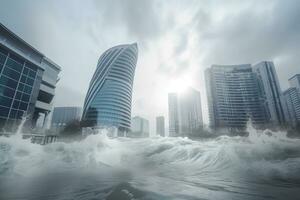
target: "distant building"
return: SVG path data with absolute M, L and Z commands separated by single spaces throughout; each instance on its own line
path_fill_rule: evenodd
M 156 134 L 161 136 L 164 137 L 165 135 L 165 120 L 163 116 L 160 116 L 156 117 Z
M 84 105 L 82 119 L 86 127 L 101 128 L 115 127 L 119 135 L 123 135 L 130 130 L 131 116 L 132 87 L 133 87 L 134 74 L 138 56 L 138 48 L 136 43 L 132 44 L 120 45 L 111 48 L 104 52 L 99 59 L 98 64 L 89 86 L 85 100 Z
M 136 116 L 132 118 L 131 127 L 131 133 L 130 131 L 129 136 L 134 137 L 149 137 L 149 121 L 147 119 L 137 116 Z
M 245 129 L 247 123 L 250 119 L 255 126 L 263 126 L 266 122 L 266 113 L 262 98 L 261 98 L 259 86 L 256 74 L 253 72 L 250 64 L 244 64 L 240 65 L 212 65 L 211 68 L 207 69 L 205 73 L 206 83 L 206 88 L 208 95 L 209 119 L 211 128 L 217 129 L 226 133 L 229 133 Z
M 184 92 L 179 94 L 171 93 L 169 95 L 169 120 L 170 136 L 187 136 L 192 134 L 196 134 L 203 125 L 201 103 L 200 92 L 190 87 Z
M 282 94 L 276 71 L 273 62 L 265 61 L 263 61 L 253 66 L 253 70 L 257 75 L 258 77 L 261 94 L 261 96 L 263 99 L 266 110 L 266 114 L 268 123 L 273 126 L 280 126 L 284 125 L 286 120 L 285 119 L 282 101 Z
M 42 126 L 47 123 L 49 114 L 52 108 L 56 85 L 58 81 L 58 75 L 61 70 L 60 66 L 59 66 L 53 62 L 43 54 L 12 32 L 0 23 L 0 132 L 3 127 L 6 131 L 9 130 L 13 131 L 12 128 L 20 122 L 22 116 L 27 117 L 27 121 L 26 126 L 35 127 L 38 119 L 42 117 Z
M 51 128 L 54 129 L 60 130 L 64 128 L 65 126 L 74 121 L 81 121 L 82 109 L 81 107 L 55 107 L 53 111 L 51 124 Z
M 168 101 L 169 119 L 169 136 L 176 137 L 174 136 L 179 136 L 179 118 L 178 113 L 179 111 L 178 98 L 176 93 L 169 93 L 168 96 Z
M 289 125 L 293 127 L 294 127 L 300 124 L 300 92 L 298 88 L 292 87 L 288 89 L 283 93 L 286 105 L 286 111 L 287 109 L 286 116 Z
M 284 91 L 283 95 L 284 95 L 285 108 L 286 112 L 285 111 L 287 122 L 288 120 L 288 124 L 293 127 L 300 125 L 300 74 L 297 74 L 295 75 L 289 79 L 290 88 L 285 91 Z
M 180 94 L 179 95 L 179 127 L 180 133 L 183 137 L 184 136 L 199 134 L 199 128 L 203 127 L 202 112 L 201 103 L 200 92 L 190 87 Z
M 289 79 L 289 81 L 290 87 L 294 87 L 298 89 L 300 89 L 300 74 L 297 74 L 295 75 Z

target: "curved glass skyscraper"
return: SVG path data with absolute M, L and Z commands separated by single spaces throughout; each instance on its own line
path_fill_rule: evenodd
M 89 88 L 86 97 L 84 105 L 82 118 L 85 123 L 85 126 L 94 127 L 116 127 L 122 131 L 126 131 L 130 129 L 131 119 L 131 108 L 132 90 L 134 75 L 138 54 L 138 48 L 136 43 L 130 44 L 116 46 L 109 49 L 102 54 L 98 61 L 97 68 L 91 80 Z

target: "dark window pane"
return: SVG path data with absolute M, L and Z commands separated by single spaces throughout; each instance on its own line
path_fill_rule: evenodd
M 13 79 L 18 81 L 20 77 L 20 73 L 13 70 L 7 67 L 5 67 L 3 71 L 3 74 Z
M 24 113 L 24 111 L 19 110 L 17 113 L 16 119 L 21 119 Z
M 27 111 L 27 105 L 29 104 L 22 102 L 21 101 L 19 108 L 20 109 L 25 111 L 26 109 Z
M 22 75 L 20 82 L 25 83 L 26 83 L 26 76 L 24 75 Z
M 0 48 L 0 53 L 4 55 L 8 55 L 8 51 L 1 47 Z
M 30 95 L 24 94 L 22 96 L 22 101 L 28 102 L 30 98 Z
M 27 67 L 32 70 L 36 71 L 37 68 L 39 68 L 35 65 L 27 62 L 25 65 Z
M 27 75 L 29 71 L 30 70 L 26 67 L 24 67 L 23 74 Z
M 12 98 L 14 95 L 14 90 L 13 90 L 9 88 L 4 86 L 0 86 L 0 95 L 5 96 Z
M 4 107 L 0 106 L 0 116 L 3 117 L 7 117 L 9 112 L 9 109 Z
M 0 63 L 0 73 L 1 73 L 3 66 L 4 65 Z
M 30 70 L 29 74 L 29 78 L 30 77 L 34 79 L 36 74 L 36 72 L 32 70 Z
M 0 105 L 8 107 L 12 106 L 11 105 L 12 99 L 7 97 L 1 96 L 0 97 Z
M 24 89 L 24 92 L 28 94 L 32 93 L 31 92 L 32 87 L 31 89 L 31 87 L 26 85 Z
M 14 100 L 13 105 L 12 107 L 16 109 L 20 108 L 19 107 L 19 105 L 20 101 L 16 100 Z
M 0 80 L 0 84 L 7 86 L 11 88 L 16 89 L 17 85 L 17 81 L 15 81 L 11 79 L 7 78 L 9 77 L 1 76 Z
M 26 83 L 29 85 L 33 86 L 34 80 L 30 78 L 27 78 Z
M 23 83 L 19 83 L 18 88 L 19 91 L 23 91 L 24 89 L 24 84 Z
M 19 63 L 14 60 L 13 60 L 10 58 L 8 58 L 6 65 L 19 72 L 22 72 L 22 68 L 23 68 L 22 64 Z
M 6 59 L 6 55 L 5 55 L 0 52 L 0 64 L 4 64 L 4 63 Z
M 10 114 L 9 118 L 10 117 L 11 118 L 15 118 L 17 114 L 17 110 L 11 109 Z
M 16 94 L 15 98 L 18 100 L 20 100 L 22 95 L 22 93 L 18 91 Z

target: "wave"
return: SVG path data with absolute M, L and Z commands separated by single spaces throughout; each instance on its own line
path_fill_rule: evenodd
M 58 142 L 46 145 L 31 144 L 30 140 L 25 140 L 18 136 L 6 137 L 0 137 L 0 179 L 8 182 L 0 181 L 0 192 L 5 190 L 7 195 L 14 196 L 15 191 L 9 191 L 9 186 L 16 184 L 16 180 L 22 180 L 30 185 L 39 180 L 46 180 L 56 185 L 57 180 L 73 185 L 68 180 L 80 179 L 87 182 L 80 185 L 89 191 L 101 191 L 97 195 L 107 196 L 113 192 L 118 185 L 129 184 L 133 191 L 146 191 L 153 196 L 158 195 L 158 199 L 177 196 L 181 199 L 192 199 L 196 196 L 201 196 L 205 199 L 218 199 L 230 192 L 230 199 L 245 197 L 266 198 L 266 191 L 281 188 L 280 192 L 293 194 L 293 190 L 283 190 L 288 187 L 299 189 L 300 183 L 300 139 L 289 139 L 284 132 L 259 131 L 249 128 L 249 136 L 245 137 L 238 136 L 234 137 L 222 136 L 212 139 L 194 140 L 180 137 L 176 138 L 156 137 L 139 139 L 123 138 L 109 138 L 104 133 L 88 136 L 85 140 L 69 143 Z M 209 195 L 210 191 L 215 191 L 213 198 Z M 72 195 L 83 194 L 79 192 Z M 275 195 L 274 190 L 270 195 Z M 129 195 L 130 191 L 124 192 Z M 21 192 L 21 196 L 26 194 Z

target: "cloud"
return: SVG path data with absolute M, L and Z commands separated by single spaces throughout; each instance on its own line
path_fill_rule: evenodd
M 226 0 L 201 0 L 181 1 L 171 0 L 165 1 L 153 0 L 89 0 L 85 1 L 75 0 L 71 2 L 58 0 L 49 1 L 27 0 L 22 1 L 13 0 L 1 2 L 0 13 L 1 22 L 18 34 L 26 41 L 31 44 L 53 60 L 62 66 L 61 80 L 57 86 L 56 105 L 63 105 L 67 104 L 82 106 L 90 79 L 96 67 L 97 60 L 104 51 L 112 46 L 124 43 L 138 42 L 139 50 L 139 57 L 135 75 L 133 101 L 133 115 L 137 114 L 154 119 L 156 115 L 164 114 L 167 118 L 167 91 L 165 87 L 170 79 L 188 77 L 195 82 L 193 87 L 200 90 L 204 109 L 206 109 L 205 85 L 203 71 L 213 64 L 226 64 L 255 63 L 264 60 L 274 60 L 280 82 L 284 89 L 288 86 L 288 78 L 299 72 L 300 54 L 300 11 L 300 3 L 295 0 L 258 0 L 248 1 Z M 204 111 L 205 119 L 208 112 Z

